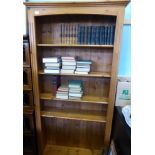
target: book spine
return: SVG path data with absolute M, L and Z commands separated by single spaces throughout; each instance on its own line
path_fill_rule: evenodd
M 100 29 L 99 40 L 100 44 L 103 44 L 102 41 L 103 30 L 103 26 L 101 26 Z
M 74 44 L 75 40 L 74 33 L 74 24 L 71 24 L 71 44 Z
M 104 36 L 104 44 L 107 45 L 107 40 L 108 36 L 107 38 L 108 34 L 107 36 L 108 30 L 107 32 L 108 28 L 109 27 L 105 26 L 105 30 L 104 33 L 105 31 Z
M 83 44 L 83 26 L 80 26 L 80 44 Z
M 82 42 L 80 43 L 85 44 L 85 26 L 83 26 L 82 35 Z
M 64 22 L 62 25 L 62 44 L 64 44 Z
M 88 44 L 88 26 L 85 26 L 84 41 L 84 44 Z
M 92 26 L 91 39 L 91 44 L 95 44 L 95 26 Z
M 113 27 L 112 29 L 113 26 L 111 24 L 110 29 L 110 45 L 112 45 L 113 35 Z
M 61 31 L 60 35 L 61 45 L 62 43 L 62 24 L 59 26 L 61 27 Z
M 108 34 L 107 41 L 108 46 L 110 43 L 110 36 L 111 30 L 111 26 L 109 24 L 108 29 L 108 31 L 107 36 Z
M 95 41 L 95 44 L 99 44 L 99 26 L 96 26 Z
M 78 25 L 76 24 L 74 24 L 73 31 L 73 44 L 78 44 Z
M 64 24 L 64 44 L 66 44 L 66 24 Z
M 90 39 L 90 26 L 87 26 L 87 44 L 91 44 Z
M 78 29 L 77 38 L 77 43 L 80 44 L 81 44 L 81 27 L 82 26 L 78 25 Z
M 112 44 L 114 44 L 115 32 L 115 25 L 113 25 L 112 28 Z
M 67 24 L 67 37 L 66 35 L 67 39 L 67 44 L 69 44 L 69 24 Z

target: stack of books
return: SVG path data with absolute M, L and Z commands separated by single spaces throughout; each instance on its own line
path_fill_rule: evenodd
M 74 74 L 74 73 L 76 66 L 76 58 L 74 57 L 61 57 L 62 61 L 62 66 L 61 73 L 64 74 Z
M 68 99 L 68 92 L 69 90 L 68 85 L 61 85 L 58 89 L 56 94 L 56 98 L 59 99 Z
M 80 100 L 83 94 L 83 88 L 82 81 L 80 80 L 70 80 L 69 83 L 69 99 L 76 100 Z
M 90 71 L 90 66 L 92 63 L 92 61 L 90 60 L 78 60 L 77 63 L 77 67 L 75 73 L 76 74 L 88 74 Z
M 44 72 L 47 73 L 59 74 L 60 72 L 61 61 L 59 57 L 49 57 L 47 58 L 43 58 L 42 60 L 44 64 Z

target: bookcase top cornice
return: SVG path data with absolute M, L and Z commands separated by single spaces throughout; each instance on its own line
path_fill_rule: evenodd
M 77 6 L 75 7 L 80 6 L 78 7 L 85 6 L 94 6 L 109 5 L 121 6 L 125 6 L 131 1 L 129 0 L 95 0 L 93 1 L 82 1 L 84 2 L 78 1 L 73 1 L 67 2 L 69 1 L 63 2 L 65 1 L 61 2 L 24 2 L 24 6 L 25 5 L 28 7 L 48 7 L 52 6 L 50 7 L 59 6 L 74 6 L 72 7 Z

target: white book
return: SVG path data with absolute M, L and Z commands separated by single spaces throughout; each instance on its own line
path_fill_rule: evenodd
M 78 65 L 77 63 L 77 68 L 90 68 L 90 65 Z
M 75 71 L 75 74 L 80 74 L 87 75 L 89 73 L 87 72 Z
M 57 90 L 57 95 L 68 95 L 68 91 L 60 91 L 62 92 L 58 91 Z
M 57 57 L 47 57 L 49 58 L 44 58 L 42 59 L 43 63 L 50 63 L 57 62 L 55 63 L 59 62 L 59 58 Z
M 76 60 L 72 59 L 68 60 L 70 59 L 62 59 L 62 62 L 76 62 Z
M 66 56 L 60 58 L 63 60 L 63 59 L 68 60 L 75 60 L 75 57 L 64 57 Z
M 74 70 L 67 70 L 61 69 L 61 73 L 65 74 L 66 72 L 66 74 L 69 73 L 73 74 L 74 72 Z
M 60 65 L 59 61 L 58 63 L 46 63 L 44 64 L 46 68 L 47 67 L 59 67 Z
M 73 87 L 69 88 L 69 92 L 82 92 L 82 87 L 76 88 L 71 88 Z
M 56 99 L 68 99 L 68 96 L 62 96 L 56 95 Z
M 62 62 L 62 66 L 65 65 L 72 66 L 76 66 L 76 62 Z
M 62 69 L 68 69 L 71 70 L 69 69 L 74 70 L 76 69 L 76 66 L 68 66 L 64 65 L 66 66 L 62 66 Z
M 75 97 L 69 96 L 69 99 L 72 100 L 81 100 L 81 98 L 79 97 Z
M 83 72 L 89 72 L 90 70 L 91 69 L 83 68 L 76 68 L 76 71 Z
M 60 72 L 60 70 L 54 70 L 48 69 L 44 69 L 44 73 L 49 73 L 53 74 L 51 73 L 55 74 L 59 74 Z
M 69 93 L 69 96 L 74 97 L 82 97 L 82 94 L 78 93 Z
M 48 66 L 46 67 L 45 68 L 45 69 L 54 70 L 59 70 L 60 68 L 60 67 Z

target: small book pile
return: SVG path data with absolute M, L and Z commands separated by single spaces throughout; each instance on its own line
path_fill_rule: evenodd
M 60 72 L 61 61 L 59 57 L 49 57 L 47 58 L 43 58 L 43 60 L 42 60 L 44 64 L 44 72 L 47 73 L 59 74 Z
M 69 99 L 76 100 L 80 100 L 83 94 L 83 88 L 82 81 L 80 80 L 70 80 L 69 83 Z
M 92 63 L 92 61 L 90 60 L 78 60 L 77 63 L 77 67 L 75 73 L 76 74 L 88 74 L 90 71 L 90 66 Z
M 61 57 L 62 61 L 62 66 L 61 73 L 66 74 L 74 74 L 74 73 L 76 66 L 76 58 L 74 57 Z
M 68 99 L 68 92 L 69 90 L 68 85 L 61 85 L 58 89 L 56 94 L 56 98 L 59 99 Z

